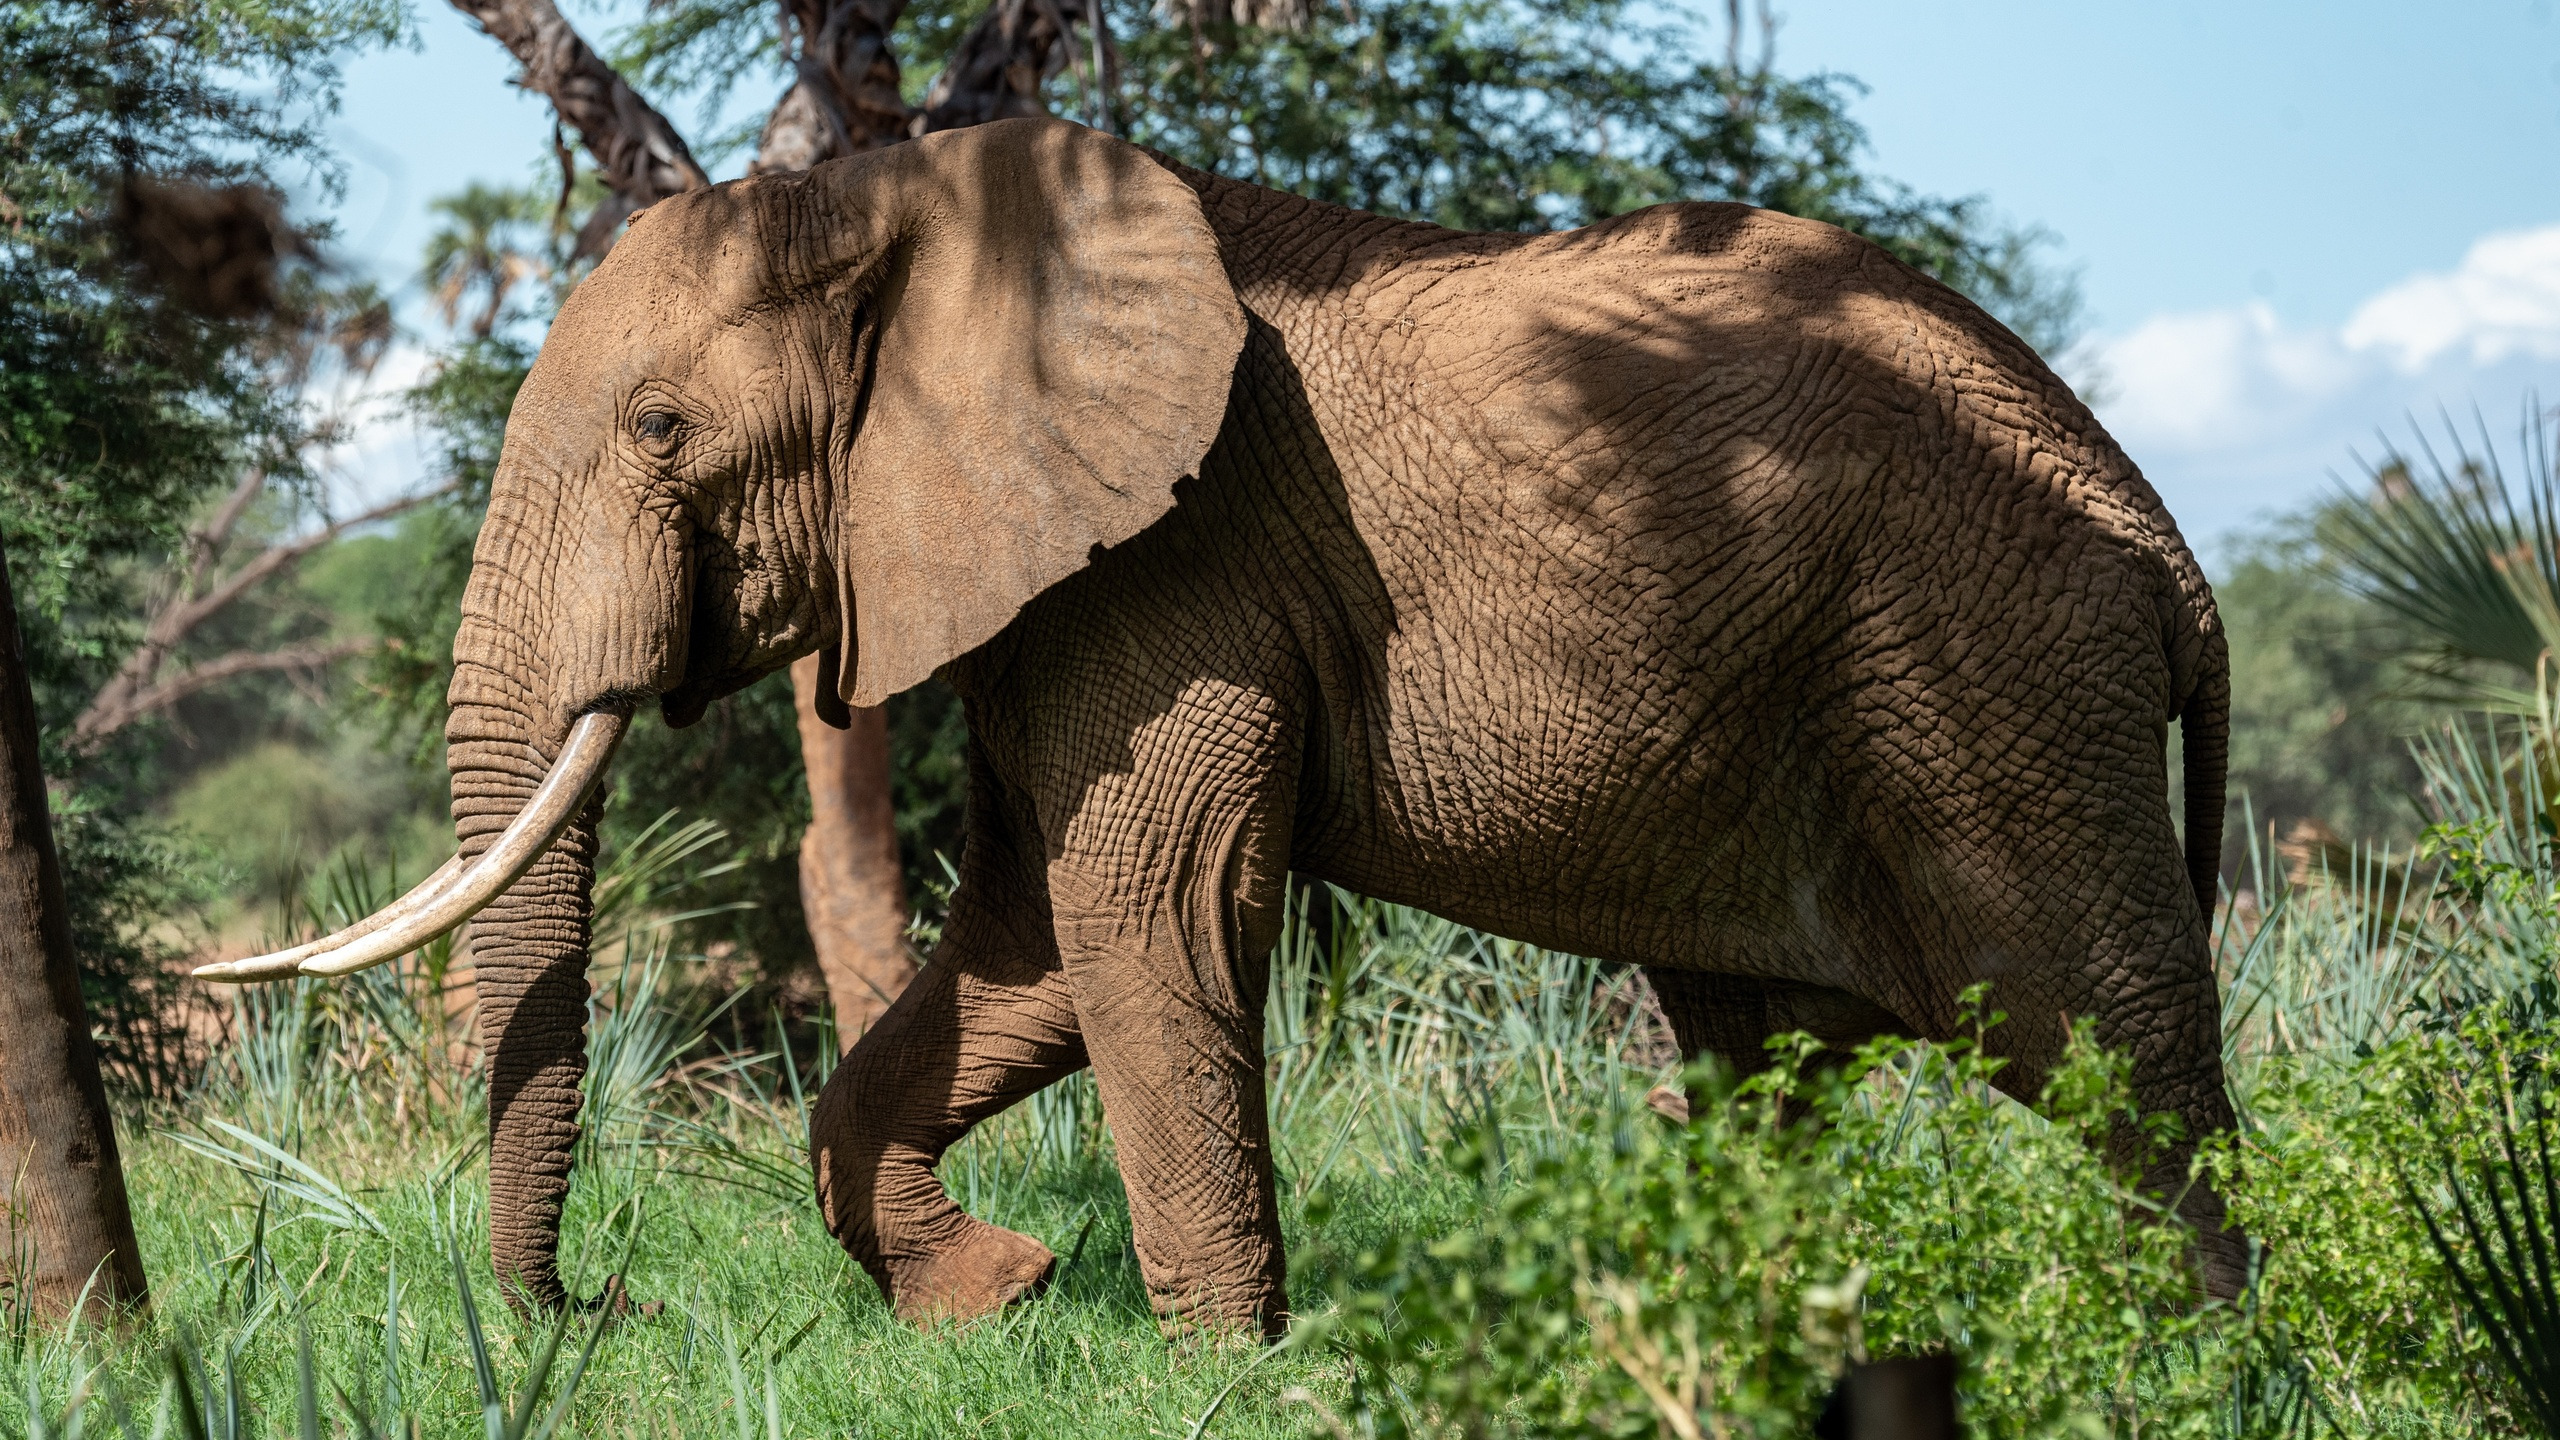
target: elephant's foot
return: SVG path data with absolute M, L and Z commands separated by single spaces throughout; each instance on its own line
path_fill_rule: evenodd
M 636 1315 L 646 1318 L 655 1317 L 663 1311 L 665 1301 L 636 1302 L 632 1300 L 623 1276 L 615 1272 L 606 1277 L 603 1291 L 591 1301 L 583 1302 L 579 1308 L 590 1311 L 603 1310 L 618 1318 Z
M 2249 1284 L 2251 1267 L 2250 1241 L 2242 1231 L 2229 1225 L 2222 1199 L 2207 1182 L 2197 1178 L 2179 1196 L 2177 1213 L 2194 1231 L 2189 1253 L 2206 1300 L 2235 1301 Z
M 985 1317 L 1043 1290 L 1056 1268 L 1056 1256 L 1044 1245 L 1031 1237 L 973 1219 L 957 1243 L 926 1257 L 887 1263 L 884 1284 L 897 1317 L 912 1324 L 961 1323 Z
M 1276 1293 L 1253 1297 L 1195 1293 L 1178 1303 L 1169 1303 L 1161 1296 L 1156 1301 L 1160 1334 L 1169 1342 L 1200 1342 L 1251 1341 L 1257 1343 L 1275 1343 L 1286 1335 L 1289 1322 L 1284 1296 Z

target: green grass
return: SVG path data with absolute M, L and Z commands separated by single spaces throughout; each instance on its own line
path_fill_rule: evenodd
M 820 1224 L 808 1198 L 781 1199 L 720 1181 L 669 1175 L 608 1158 L 581 1177 L 567 1223 L 583 1293 L 597 1293 L 637 1208 L 626 1286 L 635 1302 L 662 1310 L 618 1318 L 596 1350 L 568 1419 L 571 1434 L 763 1435 L 767 1390 L 788 1434 L 1183 1436 L 1233 1382 L 1212 1434 L 1299 1435 L 1308 1411 L 1278 1401 L 1292 1385 L 1338 1395 L 1346 1376 L 1341 1363 L 1291 1356 L 1262 1361 L 1257 1347 L 1234 1344 L 1170 1346 L 1159 1338 L 1135 1264 L 1116 1174 L 1098 1160 L 987 1185 L 978 1213 L 1046 1240 L 1063 1259 L 1050 1293 L 990 1323 L 929 1333 L 898 1324 Z M 479 1165 L 435 1166 L 458 1136 L 426 1129 L 311 1157 L 383 1222 L 384 1234 L 270 1217 L 252 1287 L 255 1188 L 237 1172 L 159 1139 L 138 1145 L 130 1163 L 161 1333 L 189 1331 L 210 1345 L 249 1330 L 237 1365 L 249 1407 L 288 1434 L 297 1398 L 293 1297 L 310 1316 L 320 1376 L 358 1397 L 383 1393 L 386 1299 L 395 1271 L 401 1288 L 398 1392 L 426 1435 L 474 1435 L 482 1422 L 454 1279 L 440 1237 L 449 1226 L 469 1258 L 475 1299 L 501 1386 L 519 1385 L 546 1333 L 507 1311 L 487 1270 Z M 1451 1224 L 1472 1194 L 1452 1186 L 1371 1179 L 1353 1185 L 1327 1239 L 1352 1243 Z M 126 1393 L 147 1398 L 159 1388 L 156 1356 L 127 1344 L 112 1367 Z M 39 1388 L 59 1397 L 77 1360 L 56 1345 L 35 1348 Z M 748 1392 L 748 1414 L 740 1416 L 727 1353 L 735 1350 Z
M 674 962 L 644 931 L 601 967 L 586 1139 L 565 1222 L 564 1270 L 579 1294 L 597 1295 L 628 1238 L 627 1291 L 639 1309 L 613 1319 L 581 1374 L 563 1433 L 686 1437 L 790 1435 L 1300 1435 L 1318 1410 L 1291 1394 L 1340 1401 L 1351 1373 L 1342 1358 L 1216 1340 L 1169 1344 L 1160 1337 L 1132 1251 L 1126 1207 L 1089 1076 L 1077 1077 L 983 1128 L 946 1156 L 940 1174 L 972 1213 L 1043 1239 L 1062 1259 L 1049 1292 L 989 1323 L 926 1331 L 900 1324 L 818 1221 L 804 1164 L 805 1102 L 826 1071 L 786 1052 L 724 1053 L 705 1043 L 716 1020 L 687 1005 Z M 227 1363 L 255 1434 L 296 1434 L 303 1371 L 296 1320 L 306 1316 L 323 1429 L 350 1434 L 403 1413 L 427 1436 L 487 1433 L 450 1245 L 460 1245 L 499 1389 L 512 1394 L 538 1362 L 550 1327 L 509 1312 L 486 1265 L 484 1114 L 475 1076 L 442 1067 L 430 1000 L 442 956 L 417 957 L 346 984 L 244 992 L 231 1042 L 191 1103 L 126 1136 L 126 1167 L 155 1300 L 147 1322 L 120 1335 L 33 1332 L 0 1353 L 21 1375 L 0 1389 L 0 1434 L 36 1433 L 86 1396 L 90 1429 L 121 1404 L 149 1434 L 177 1340 L 200 1349 L 217 1392 Z M 1459 936 L 1484 954 L 1475 989 L 1349 1009 L 1332 1002 L 1301 936 L 1280 956 L 1290 995 L 1273 1007 L 1274 1109 L 1283 1119 L 1283 1219 L 1293 1253 L 1352 1252 L 1461 1224 L 1482 1193 L 1431 1160 L 1447 1098 L 1500 1064 L 1487 1036 L 1528 1023 L 1597 1029 L 1612 1022 L 1583 1003 L 1555 1016 L 1549 978 L 1588 979 L 1589 963 L 1493 942 L 1408 914 L 1403 932 L 1375 936 L 1336 981 Z M 1536 1108 L 1608 1054 L 1582 1043 L 1514 1089 Z M 341 869 L 310 924 L 362 909 L 389 879 Z M 1320 1234 L 1305 1221 L 1303 1200 L 1318 1182 L 1336 1207 Z M 1321 1306 L 1330 1275 L 1319 1265 L 1297 1277 L 1299 1303 Z M 1389 1098 L 1376 1085 L 1391 1075 L 1430 1081 Z M 554 1388 L 586 1336 L 582 1327 L 565 1339 Z M 384 1333 L 397 1277 L 397 1363 Z
M 2496 1176 L 2499 1096 L 2552 1081 L 2560 1015 L 2511 1016 L 2520 985 L 2560 961 L 2560 852 L 2541 825 L 2548 734 L 2450 732 L 2427 757 L 2440 821 L 2427 863 L 2349 854 L 2287 878 L 2261 865 L 2222 934 L 2231 1066 L 2244 1129 L 2209 1155 L 2237 1217 L 2268 1249 L 2259 1283 L 2240 1305 L 2199 1304 L 2174 1230 L 2090 1146 L 2127 1108 L 2124 1062 L 2088 1050 L 2058 1075 L 2045 1120 L 1997 1096 L 1971 1048 L 1879 1046 L 1864 1080 L 1815 1093 L 1820 1131 L 1776 1126 L 1767 1093 L 1744 1086 L 1677 1130 L 1642 1106 L 1662 1057 L 1621 973 L 1393 907 L 1348 899 L 1330 953 L 1293 922 L 1275 958 L 1266 1043 L 1295 1313 L 1310 1321 L 1289 1346 L 1160 1338 L 1131 1249 L 1127 1213 L 1089 1076 L 1054 1087 L 955 1148 L 940 1175 L 971 1212 L 1043 1239 L 1063 1260 L 1049 1292 L 990 1321 L 926 1332 L 897 1323 L 819 1223 L 805 1170 L 805 1109 L 828 1064 L 738 1013 L 706 1011 L 658 920 L 683 904 L 669 876 L 716 850 L 716 833 L 668 826 L 608 869 L 591 1081 L 563 1270 L 586 1296 L 618 1270 L 637 1309 L 554 1327 L 508 1311 L 487 1268 L 480 1083 L 438 993 L 450 952 L 438 947 L 348 983 L 253 991 L 194 1096 L 128 1129 L 126 1159 L 156 1306 L 124 1330 L 61 1332 L 0 1308 L 0 1434 L 467 1436 L 1107 1436 L 1799 1434 L 1846 1359 L 1943 1347 L 1966 1359 L 1969 1418 L 1979 1436 L 2440 1436 L 2529 1430 L 2491 1333 L 2459 1304 L 2449 1267 L 2511 1264 L 2512 1252 L 2424 1222 Z M 304 925 L 329 925 L 376 902 L 390 878 L 346 866 L 316 886 Z M 2442 1006 L 2488 999 L 2505 1029 L 2484 1029 Z M 171 1354 L 205 1420 L 185 1425 Z

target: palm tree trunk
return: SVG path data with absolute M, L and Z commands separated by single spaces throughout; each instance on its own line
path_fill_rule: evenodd
M 139 1306 L 148 1298 L 110 1111 L 81 994 L 64 887 L 52 834 L 31 688 L 4 556 L 0 554 L 0 795 L 0 1303 L 23 1299 L 49 1314 L 67 1310 L 84 1295 L 112 1306 Z

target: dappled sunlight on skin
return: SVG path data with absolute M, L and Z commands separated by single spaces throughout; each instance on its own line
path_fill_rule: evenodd
M 1234 756 L 1296 754 L 1292 867 L 1513 935 L 1609 957 L 1831 989 L 1941 1036 L 1967 983 L 1992 978 L 2018 1022 L 1999 1037 L 2029 1098 L 2076 1013 L 2140 1055 L 2145 1102 L 2208 1134 L 2228 1123 L 2210 1041 L 2213 1002 L 2198 911 L 2209 907 L 2223 697 L 2220 638 L 2200 572 L 2155 496 L 2057 377 L 1967 301 L 1830 228 L 1727 206 L 1671 207 L 1554 237 L 1467 235 L 1358 215 L 1195 175 L 1243 296 L 1278 348 L 1269 366 L 1250 341 L 1227 431 L 1196 492 L 1157 528 L 1030 608 L 987 667 L 986 709 L 1023 710 L 1023 695 L 1102 694 L 1112 724 L 1027 741 L 1017 771 L 1067 781 L 1047 831 L 1072 847 L 1132 830 L 1142 809 L 1166 834 L 1249 787 Z M 1119 878 L 1100 914 L 1165 911 L 1165 857 L 1136 842 L 1075 869 Z M 2197 726 L 2191 853 L 2173 833 L 2159 735 L 2173 718 Z M 1102 670 L 1143 636 L 1160 673 L 1106 684 Z M 1215 596 L 1242 576 L 1257 613 L 1226 622 Z M 1182 772 L 1165 756 L 1216 753 L 1219 773 Z M 1145 942 L 1168 955 L 1202 948 L 1169 933 Z M 2236 1260 L 2221 1254 L 2216 1285 L 2238 1284 Z
M 1557 237 L 1467 235 L 1354 214 L 1174 167 L 1074 125 L 1021 120 L 664 201 L 569 301 L 522 393 L 456 641 L 453 779 L 466 855 L 523 805 L 537 755 L 580 708 L 657 698 L 672 724 L 775 665 L 834 641 L 843 700 L 867 705 L 938 670 L 967 706 L 973 746 L 967 882 L 926 979 L 864 1036 L 813 1111 L 822 1195 L 838 1238 L 907 1315 L 977 1314 L 1037 1293 L 1051 1250 L 954 1207 L 931 1168 L 975 1123 L 1087 1062 L 1112 1116 L 1138 1253 L 1164 1326 L 1280 1329 L 1287 1292 L 1262 1051 L 1263 958 L 1295 871 L 1559 949 L 1741 987 L 1673 1017 L 1682 1038 L 1749 1059 L 1763 1030 L 1805 1019 L 1842 1045 L 1889 1026 L 1945 1038 L 1977 980 L 2011 1011 L 2003 1084 L 2032 1099 L 2080 1015 L 2132 1056 L 2140 1101 L 2202 1138 L 2227 1127 L 2206 938 L 2227 697 L 2221 633 L 2195 562 L 2138 473 L 2032 351 L 1974 306 L 1841 230 L 1734 206 L 1665 206 Z M 484 921 L 483 1026 L 495 1080 L 496 1264 L 540 1304 L 561 1293 L 550 1258 L 574 1133 L 591 832 L 573 829 Z M 2180 853 L 2159 746 L 2170 720 L 2189 726 L 2191 854 Z M 2219 1293 L 2241 1281 L 2211 1190 L 2188 1192 Z

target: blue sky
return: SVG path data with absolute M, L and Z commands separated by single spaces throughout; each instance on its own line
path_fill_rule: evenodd
M 2210 555 L 2218 537 L 2312 496 L 2406 415 L 2479 409 L 2506 435 L 2529 389 L 2560 395 L 2560 18 L 2552 0 L 2466 0 L 2466 4 L 2000 0 L 1780 0 L 1780 68 L 1846 72 L 1871 88 L 1855 111 L 1874 137 L 1876 169 L 1929 192 L 1984 195 L 2005 215 L 2055 232 L 2054 258 L 2078 269 L 2096 321 L 2095 354 L 2107 381 L 2101 415 Z M 357 60 L 335 130 L 351 165 L 340 223 L 346 250 L 403 277 L 429 230 L 425 201 L 474 179 L 517 182 L 547 162 L 548 108 L 512 89 L 504 53 L 444 4 L 421 0 L 418 48 Z M 387 436 L 353 462 L 367 491 L 418 462 Z M 636 6 L 566 1 L 570 17 L 593 37 Z M 760 107 L 779 79 L 742 85 L 741 104 Z

